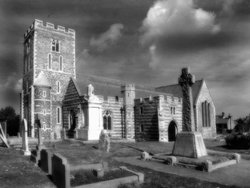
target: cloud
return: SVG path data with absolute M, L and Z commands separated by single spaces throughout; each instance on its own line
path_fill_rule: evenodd
M 21 92 L 22 88 L 23 79 L 21 77 L 16 83 L 15 87 L 14 88 L 16 92 Z
M 215 15 L 200 8 L 194 8 L 193 0 L 159 0 L 150 8 L 145 19 L 144 19 L 141 30 L 144 32 L 141 38 L 141 43 L 150 43 L 158 41 L 162 39 L 170 38 L 174 36 L 187 36 L 193 35 L 191 36 L 200 35 L 212 35 L 218 33 L 220 30 L 220 26 L 215 23 Z
M 96 48 L 100 51 L 102 51 L 109 47 L 111 45 L 115 43 L 122 35 L 122 33 L 121 32 L 124 27 L 123 24 L 117 23 L 112 25 L 111 25 L 109 29 L 105 32 L 100 35 L 99 37 L 95 38 L 91 38 L 90 42 L 90 46 Z
M 16 73 L 12 73 L 7 79 L 5 83 L 2 86 L 3 89 L 5 90 L 14 91 L 12 92 L 20 93 L 22 89 L 22 78 L 18 79 L 17 80 L 17 75 Z

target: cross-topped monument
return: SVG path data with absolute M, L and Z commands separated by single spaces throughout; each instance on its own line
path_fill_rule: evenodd
M 181 74 L 179 78 L 179 85 L 181 86 L 182 90 L 183 101 L 182 118 L 182 132 L 178 133 L 176 139 L 173 150 L 173 155 L 186 157 L 197 158 L 208 155 L 207 154 L 206 148 L 201 134 L 201 133 L 197 132 L 194 132 L 194 120 L 193 103 L 192 86 L 195 82 L 195 78 L 194 75 L 190 74 L 190 72 L 189 68 L 183 68 Z
M 181 86 L 183 95 L 183 110 L 182 108 L 183 116 L 183 121 L 182 126 L 183 124 L 182 131 L 190 132 L 193 131 L 194 124 L 194 120 L 193 103 L 192 86 L 195 82 L 195 78 L 194 75 L 190 74 L 189 69 L 190 68 L 184 68 L 183 67 L 182 72 L 179 78 L 179 85 Z

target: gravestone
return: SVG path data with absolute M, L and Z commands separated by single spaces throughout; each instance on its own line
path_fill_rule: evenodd
M 25 119 L 23 119 L 22 124 L 22 128 L 23 126 L 22 131 L 22 144 L 23 154 L 26 156 L 30 156 L 31 154 L 30 149 L 29 151 L 28 140 L 28 133 L 27 120 Z
M 2 141 L 5 146 L 9 148 L 10 147 L 7 140 L 6 135 L 3 129 L 2 130 L 2 125 L 0 122 L 0 141 Z
M 37 118 L 35 121 L 35 122 L 37 126 L 37 132 L 38 130 L 37 134 L 39 135 L 37 135 L 38 139 L 38 143 L 37 147 L 40 148 L 44 145 L 43 144 L 42 132 L 40 119 Z
M 100 134 L 99 143 L 99 149 L 104 150 L 102 151 L 109 152 L 110 150 L 110 138 L 108 134 L 108 133 L 103 130 L 102 130 Z
M 188 157 L 197 158 L 208 155 L 206 149 L 201 133 L 197 132 L 194 132 L 194 120 L 193 103 L 192 86 L 195 82 L 195 78 L 194 75 L 190 74 L 189 69 L 190 68 L 183 68 L 182 71 L 181 75 L 179 79 L 179 85 L 181 86 L 183 95 L 183 99 L 182 120 L 182 132 L 177 134 L 177 135 L 173 150 L 173 155 Z

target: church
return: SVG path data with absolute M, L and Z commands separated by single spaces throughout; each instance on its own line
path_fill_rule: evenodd
M 21 118 L 25 118 L 28 123 L 28 133 L 30 137 L 36 137 L 38 126 L 42 128 L 42 134 L 45 140 L 51 140 L 65 138 L 73 138 L 85 140 L 98 140 L 101 131 L 106 130 L 112 139 L 116 140 L 124 139 L 134 141 L 158 141 L 165 142 L 174 141 L 177 133 L 182 131 L 182 92 L 181 88 L 178 84 L 165 86 L 160 86 L 155 88 L 143 86 L 131 83 L 90 75 L 82 75 L 80 80 L 76 76 L 76 68 L 75 49 L 76 35 L 75 30 L 44 22 L 36 19 L 24 35 L 24 55 L 23 78 L 23 84 L 21 96 Z M 205 80 L 197 80 L 192 87 L 192 91 L 194 106 L 194 124 L 193 130 L 202 133 L 204 138 L 211 138 L 215 136 L 216 132 L 215 113 L 216 115 L 215 107 Z

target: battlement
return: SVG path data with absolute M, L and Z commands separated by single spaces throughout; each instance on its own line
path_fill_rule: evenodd
M 126 84 L 121 86 L 121 90 L 123 91 L 128 90 L 135 90 L 135 84 L 131 84 L 133 83 L 129 84 Z
M 58 25 L 59 26 L 55 26 L 53 23 L 47 22 L 46 23 L 41 20 L 35 19 L 35 21 L 33 23 L 28 29 L 25 33 L 24 36 L 24 38 L 28 38 L 26 37 L 33 31 L 35 30 L 33 29 L 41 28 L 46 29 L 50 29 L 57 32 L 64 34 L 70 35 L 74 37 L 75 37 L 75 30 L 70 28 L 66 29 L 65 27 Z
M 106 102 L 119 103 L 123 103 L 124 101 L 124 99 L 120 97 L 116 98 L 117 97 L 109 96 L 105 97 L 101 95 L 97 95 L 101 102 Z
M 169 96 L 159 95 L 160 96 L 151 97 L 151 96 L 144 98 L 135 99 L 135 104 L 147 102 L 162 101 L 162 102 L 165 101 L 168 103 L 182 104 L 182 98 L 178 97 Z

